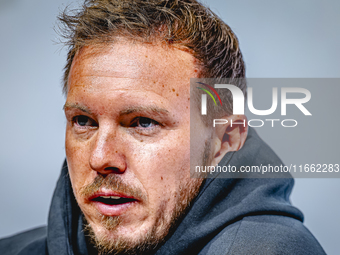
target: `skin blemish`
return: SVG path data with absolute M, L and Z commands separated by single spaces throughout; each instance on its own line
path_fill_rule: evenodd
M 176 92 L 176 96 L 179 96 L 178 92 L 177 94 Z
M 172 91 L 175 92 L 175 89 L 173 87 Z
M 143 142 L 143 140 L 140 140 L 140 142 Z
M 163 180 L 163 177 L 161 175 L 161 180 Z

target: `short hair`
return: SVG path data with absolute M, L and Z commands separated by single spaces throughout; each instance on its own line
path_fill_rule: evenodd
M 63 84 L 63 93 L 67 93 L 67 83 L 72 62 L 77 52 L 84 46 L 111 43 L 118 37 L 123 37 L 144 42 L 162 41 L 170 45 L 177 45 L 185 48 L 198 60 L 200 68 L 200 76 L 207 78 L 223 78 L 236 79 L 245 77 L 245 67 L 237 38 L 228 25 L 224 23 L 221 19 L 208 8 L 194 0 L 151 0 L 147 1 L 141 0 L 85 0 L 82 9 L 70 12 L 66 8 L 58 18 L 61 23 L 59 27 L 62 35 L 66 40 L 68 47 L 67 62 L 64 69 Z M 227 93 L 221 95 L 222 100 L 226 100 L 229 107 L 229 114 L 231 109 L 231 95 Z M 244 82 L 237 85 L 245 93 L 246 86 Z

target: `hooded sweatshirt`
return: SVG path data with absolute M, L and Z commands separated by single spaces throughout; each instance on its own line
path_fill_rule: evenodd
M 153 253 L 159 255 L 167 254 L 171 255 L 192 254 L 206 255 L 235 254 L 281 254 L 304 254 L 308 255 L 325 254 L 319 243 L 303 224 L 303 214 L 288 201 L 294 182 L 290 175 L 284 175 L 288 178 L 223 178 L 222 174 L 216 173 L 212 178 L 206 179 L 198 195 L 192 203 L 187 213 L 173 232 L 167 236 L 165 243 Z M 85 255 L 89 254 L 83 230 L 82 214 L 73 195 L 66 162 L 65 162 L 54 193 L 50 208 L 47 226 L 38 228 L 0 240 L 0 255 L 15 254 L 21 255 L 34 254 L 67 255 L 80 254 Z M 241 150 L 227 153 L 218 165 L 235 165 L 239 170 L 240 166 L 265 165 L 281 165 L 282 163 L 272 150 L 260 139 L 254 130 L 250 129 L 245 143 Z

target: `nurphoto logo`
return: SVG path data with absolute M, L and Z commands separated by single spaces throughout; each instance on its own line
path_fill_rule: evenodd
M 197 87 L 197 88 L 207 93 L 201 95 L 201 115 L 207 115 L 207 94 L 211 97 L 216 107 L 217 103 L 213 95 L 214 94 L 220 102 L 220 107 L 224 107 L 222 101 L 218 93 L 215 89 L 226 89 L 230 91 L 232 97 L 233 111 L 233 115 L 245 115 L 245 108 L 246 100 L 243 91 L 237 86 L 230 84 L 215 84 L 214 87 L 202 82 L 196 82 L 207 88 Z M 296 87 L 282 87 L 280 90 L 280 100 L 281 116 L 287 116 L 287 105 L 294 105 L 306 116 L 310 116 L 312 115 L 304 105 L 306 103 L 311 100 L 311 95 L 310 91 L 304 88 Z M 273 86 L 272 90 L 271 107 L 268 109 L 255 109 L 253 101 L 253 87 L 247 87 L 247 105 L 250 112 L 255 115 L 260 116 L 268 116 L 276 112 L 279 102 L 278 88 Z M 296 127 L 298 124 L 297 120 L 293 119 L 268 119 L 248 119 L 248 125 L 252 127 L 262 127 L 265 122 L 271 122 L 271 126 L 274 127 L 276 121 L 280 121 L 283 127 Z M 213 119 L 213 126 L 228 123 L 228 120 L 224 119 Z M 292 93 L 299 94 L 300 98 L 289 98 L 287 95 Z M 246 125 L 245 121 L 242 123 L 239 122 L 231 123 L 231 125 L 240 124 Z M 214 93 L 212 94 L 209 90 L 210 90 Z

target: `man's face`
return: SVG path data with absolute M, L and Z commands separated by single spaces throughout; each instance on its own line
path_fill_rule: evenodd
M 111 248 L 119 249 L 120 245 L 123 249 L 144 242 L 147 238 L 162 240 L 167 233 L 173 221 L 180 215 L 197 193 L 202 180 L 190 178 L 190 108 L 189 79 L 197 76 L 198 72 L 194 57 L 187 52 L 166 46 L 135 43 L 128 41 L 118 41 L 109 46 L 97 47 L 84 47 L 76 56 L 73 62 L 69 79 L 69 86 L 65 109 L 67 121 L 66 140 L 66 152 L 72 186 L 77 201 L 96 238 L 103 243 L 113 243 Z M 203 123 L 197 127 L 202 137 L 201 149 L 196 150 L 192 158 L 200 165 L 205 143 L 209 135 L 209 131 Z

